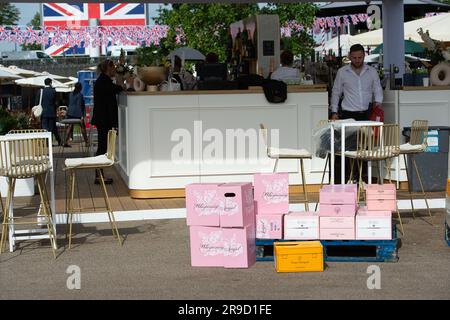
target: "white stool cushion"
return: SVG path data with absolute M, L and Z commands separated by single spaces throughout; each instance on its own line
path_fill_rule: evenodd
M 275 148 L 271 147 L 269 148 L 268 149 L 268 156 L 274 158 L 308 158 L 312 157 L 311 153 L 304 149 L 299 149 L 279 148 Z
M 105 153 L 104 155 L 94 156 L 96 157 L 75 158 L 66 159 L 65 162 L 65 166 L 68 168 L 73 168 L 85 166 L 106 166 L 111 165 L 113 164 L 113 160 L 109 159 Z
M 425 146 L 421 144 L 419 145 L 412 145 L 409 143 L 404 144 L 400 145 L 400 152 L 412 152 L 416 151 L 417 152 L 421 152 L 425 150 Z

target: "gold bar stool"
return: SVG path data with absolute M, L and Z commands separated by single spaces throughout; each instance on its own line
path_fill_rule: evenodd
M 362 177 L 363 161 L 371 161 L 375 163 L 383 161 L 389 161 L 398 156 L 400 152 L 399 139 L 399 124 L 384 124 L 381 126 L 363 126 L 358 129 L 357 134 L 357 147 L 356 151 L 345 151 L 345 156 L 351 158 L 351 167 L 350 180 L 353 180 L 354 164 L 356 161 L 358 168 L 358 190 L 357 199 L 359 200 L 364 191 Z M 402 220 L 397 207 L 396 213 L 397 212 L 402 234 L 404 235 Z M 380 171 L 381 166 L 378 164 L 378 183 L 382 182 L 382 179 Z
M 411 128 L 411 133 L 409 142 L 404 144 L 400 145 L 400 155 L 403 155 L 408 183 L 408 189 L 410 197 L 411 204 L 413 216 L 415 219 L 415 211 L 413 201 L 413 196 L 415 195 L 424 197 L 425 202 L 429 216 L 432 217 L 432 215 L 429 206 L 426 192 L 424 190 L 422 181 L 421 176 L 416 163 L 414 155 L 424 152 L 427 147 L 428 120 L 413 120 Z M 421 188 L 421 192 L 417 193 L 412 192 L 411 182 L 408 171 L 407 159 L 407 155 L 411 157 L 411 161 L 415 169 L 419 182 Z
M 48 144 L 48 139 L 44 138 L 18 138 L 13 135 L 0 140 L 0 176 L 5 176 L 8 180 L 8 189 L 5 206 L 3 208 L 3 212 L 2 233 L 0 243 L 0 254 L 4 250 L 9 231 L 10 240 L 15 236 L 13 227 L 16 225 L 33 225 L 37 224 L 36 220 L 22 217 L 14 217 L 11 213 L 10 209 L 14 195 L 15 186 L 17 179 L 36 178 L 40 196 L 42 210 L 44 219 L 43 223 L 47 226 L 47 230 L 25 230 L 28 233 L 44 232 L 47 231 L 48 236 L 41 235 L 29 236 L 25 238 L 29 239 L 33 239 L 49 238 L 54 258 L 56 258 L 56 237 L 49 200 L 44 179 L 45 174 L 49 171 L 51 167 Z
M 299 202 L 303 202 L 305 206 L 305 211 L 309 211 L 308 193 L 307 193 L 305 176 L 304 171 L 304 159 L 312 159 L 312 155 L 308 151 L 304 149 L 297 149 L 281 148 L 269 147 L 268 145 L 267 130 L 265 125 L 261 123 L 260 126 L 266 147 L 267 152 L 267 156 L 272 159 L 276 159 L 273 171 L 275 173 L 277 169 L 278 161 L 280 159 L 299 159 L 299 170 L 301 174 L 302 185 L 303 189 L 304 200 Z
M 65 164 L 66 168 L 63 170 L 67 170 L 69 174 L 69 199 L 66 199 L 67 209 L 67 224 L 69 229 L 68 233 L 69 237 L 69 249 L 71 248 L 72 238 L 72 229 L 73 213 L 77 210 L 74 206 L 74 198 L 76 182 L 76 171 L 83 169 L 95 169 L 100 177 L 101 185 L 108 216 L 114 238 L 117 237 L 120 245 L 122 245 L 122 239 L 119 233 L 115 219 L 114 213 L 112 210 L 107 191 L 104 180 L 102 169 L 114 166 L 115 156 L 116 134 L 117 134 L 116 130 L 111 130 L 108 132 L 107 153 L 103 155 L 92 157 L 78 158 L 66 159 Z

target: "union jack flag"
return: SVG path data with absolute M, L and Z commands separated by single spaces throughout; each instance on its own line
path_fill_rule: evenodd
M 42 10 L 42 20 L 44 26 L 52 26 L 73 28 L 89 26 L 89 19 L 98 19 L 98 26 L 126 26 L 137 25 L 142 26 L 146 25 L 146 11 L 144 3 L 65 3 L 44 3 Z M 67 45 L 63 46 L 55 44 L 48 44 L 45 49 L 46 53 L 50 55 L 72 54 L 85 54 L 86 50 L 83 45 L 71 47 Z

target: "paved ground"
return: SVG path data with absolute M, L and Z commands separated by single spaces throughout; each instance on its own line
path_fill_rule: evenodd
M 64 249 L 64 240 L 60 241 L 59 255 L 57 260 L 52 259 L 48 241 L 23 243 L 20 251 L 0 255 L 0 299 L 450 299 L 450 249 L 443 239 L 444 211 L 434 211 L 433 225 L 428 224 L 429 218 L 405 218 L 405 233 L 399 253 L 400 259 L 398 263 L 377 263 L 381 269 L 381 290 L 369 290 L 366 284 L 368 263 L 328 263 L 326 271 L 321 273 L 276 274 L 272 262 L 259 262 L 250 269 L 245 270 L 214 268 L 192 268 L 190 264 L 188 232 L 184 219 L 143 221 L 138 223 L 121 223 L 121 232 L 127 236 L 123 247 L 118 246 L 106 224 L 78 226 L 74 231 L 78 233 L 74 248 L 70 252 Z M 81 268 L 81 290 L 68 290 L 66 283 L 69 276 L 66 271 L 72 264 Z

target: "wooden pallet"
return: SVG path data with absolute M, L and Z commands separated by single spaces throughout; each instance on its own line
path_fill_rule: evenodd
M 450 227 L 446 222 L 445 224 L 445 239 L 448 245 L 450 246 Z
M 396 236 L 396 231 L 395 227 L 393 231 L 394 235 L 394 240 L 320 240 L 324 248 L 324 261 L 333 262 L 398 262 L 398 252 L 397 248 L 398 244 L 398 240 Z M 285 242 L 291 240 L 282 240 L 256 239 L 257 255 L 257 261 L 274 261 L 273 243 L 281 241 Z

